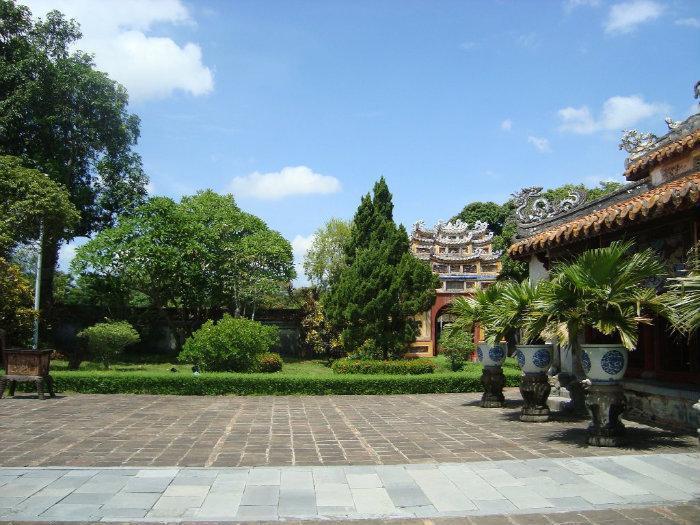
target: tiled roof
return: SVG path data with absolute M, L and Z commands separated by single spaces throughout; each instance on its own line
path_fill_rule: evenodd
M 626 169 L 624 175 L 629 180 L 636 180 L 646 175 L 646 171 L 651 168 L 672 157 L 682 153 L 692 148 L 697 144 L 700 144 L 700 129 L 695 131 L 667 145 L 660 148 L 629 164 Z
M 520 257 L 533 252 L 577 241 L 607 231 L 616 229 L 626 224 L 691 206 L 700 202 L 700 172 L 695 172 L 599 210 L 518 241 L 509 247 L 508 254 L 513 257 Z

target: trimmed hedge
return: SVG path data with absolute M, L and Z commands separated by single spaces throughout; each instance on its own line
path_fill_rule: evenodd
M 423 359 L 399 360 L 374 360 L 342 358 L 334 361 L 331 367 L 334 373 L 341 374 L 370 374 L 409 375 L 430 374 L 434 373 L 436 366 L 431 360 Z
M 350 375 L 328 376 L 286 376 L 274 374 L 264 374 L 204 373 L 200 375 L 133 372 L 104 372 L 90 371 L 52 372 L 57 391 L 91 394 L 218 395 L 311 395 L 404 394 L 467 392 L 481 392 L 480 369 L 469 373 L 440 373 L 421 375 Z M 517 386 L 520 382 L 520 373 L 504 369 L 507 386 Z M 30 392 L 34 385 L 21 383 L 17 387 Z

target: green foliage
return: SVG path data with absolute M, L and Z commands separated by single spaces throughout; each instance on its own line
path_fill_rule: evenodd
M 463 369 L 465 364 L 474 350 L 475 346 L 473 342 L 473 337 L 472 332 L 457 328 L 451 323 L 445 327 L 441 333 L 438 343 L 440 348 L 440 353 L 446 357 L 450 363 L 451 370 L 456 372 Z
M 637 343 L 639 323 L 649 323 L 650 319 L 644 316 L 642 310 L 664 311 L 655 289 L 646 286 L 647 282 L 663 274 L 664 268 L 657 255 L 650 248 L 633 254 L 631 242 L 614 242 L 607 247 L 585 251 L 570 261 L 563 261 L 553 267 L 550 280 L 542 283 L 538 300 L 534 304 L 533 320 L 530 324 L 531 333 L 536 335 L 544 332 L 556 336 L 564 342 L 576 345 L 577 337 L 585 327 L 589 326 L 606 335 L 618 335 L 623 345 L 629 349 L 634 349 Z
M 505 339 L 511 346 L 517 342 L 524 344 L 528 343 L 532 339 L 538 339 L 541 335 L 533 333 L 529 326 L 533 319 L 531 313 L 535 303 L 540 297 L 544 285 L 541 282 L 533 285 L 528 278 L 521 282 L 511 281 L 502 281 L 497 288 L 498 293 L 487 312 L 485 321 L 485 327 L 487 332 L 494 335 L 495 340 Z
M 312 244 L 304 256 L 303 265 L 304 271 L 310 282 L 323 293 L 327 291 L 332 281 L 336 280 L 345 266 L 344 246 L 349 242 L 351 229 L 350 223 L 341 219 L 331 218 L 328 222 L 316 230 Z
M 68 20 L 58 11 L 50 11 L 43 20 L 33 21 L 30 10 L 9 0 L 0 0 L 0 19 L 2 23 L 2 45 L 0 49 L 0 91 L 3 95 L 0 107 L 0 154 L 19 156 L 68 190 L 72 202 L 82 215 L 77 234 L 84 235 L 111 221 L 115 215 L 144 198 L 146 178 L 142 171 L 140 158 L 133 150 L 139 135 L 139 118 L 128 112 L 128 95 L 124 88 L 96 69 L 91 55 L 74 49 L 81 37 L 79 26 L 74 20 Z
M 126 347 L 137 343 L 141 340 L 138 333 L 127 321 L 110 322 L 98 323 L 79 332 L 78 337 L 83 340 L 89 352 L 97 359 L 101 361 L 106 369 L 108 369 L 111 361 L 120 356 Z
M 20 157 L 25 165 L 39 170 L 68 192 L 71 202 L 80 213 L 80 220 L 72 232 L 55 228 L 45 236 L 43 255 L 42 304 L 50 303 L 52 298 L 53 274 L 57 261 L 60 241 L 72 234 L 87 235 L 112 223 L 118 213 L 127 212 L 145 198 L 147 178 L 143 171 L 140 156 L 134 151 L 139 135 L 139 118 L 128 111 L 128 95 L 125 89 L 102 72 L 96 70 L 92 55 L 76 49 L 82 36 L 78 24 L 56 11 L 49 12 L 43 20 L 33 20 L 29 9 L 11 0 L 0 0 L 0 154 Z
M 505 283 L 498 281 L 488 287 L 476 290 L 474 294 L 470 296 L 458 296 L 450 306 L 450 311 L 455 317 L 454 322 L 450 325 L 449 330 L 454 331 L 460 331 L 466 333 L 472 333 L 475 325 L 478 324 L 483 327 L 486 332 L 486 340 L 493 342 L 499 339 L 500 333 L 488 331 L 490 327 L 489 322 L 491 315 L 491 310 L 500 294 L 501 289 Z
M 46 235 L 58 237 L 70 235 L 70 230 L 79 220 L 79 213 L 70 201 L 69 194 L 63 187 L 35 169 L 30 169 L 23 166 L 20 158 L 9 156 L 0 156 L 0 217 L 0 256 L 9 254 L 17 245 L 37 240 L 39 236 L 39 226 L 43 223 Z
M 32 288 L 17 266 L 9 263 L 4 259 L 0 257 L 0 328 L 6 332 L 7 344 L 12 345 L 24 345 L 29 341 L 34 320 L 37 313 L 33 308 Z
M 217 322 L 210 320 L 205 323 L 187 339 L 183 348 L 178 357 L 179 362 L 196 364 L 203 371 L 244 371 L 254 369 L 261 355 L 271 350 L 279 341 L 278 328 L 271 326 L 265 326 L 258 322 L 243 318 L 235 318 L 226 314 Z
M 154 307 L 163 311 L 178 339 L 178 346 L 198 326 L 224 307 L 238 315 L 253 317 L 261 300 L 269 293 L 279 293 L 295 275 L 291 245 L 280 234 L 269 229 L 262 220 L 241 210 L 230 195 L 220 195 L 208 190 L 182 199 L 179 204 L 165 197 L 152 198 L 128 216 L 121 217 L 115 227 L 104 230 L 78 250 L 72 264 L 73 271 L 114 287 L 117 296 L 143 294 Z
M 663 302 L 668 308 L 668 316 L 675 329 L 684 334 L 690 336 L 697 335 L 700 331 L 700 244 L 690 252 L 688 259 L 688 273 L 683 276 L 669 279 L 669 290 L 662 297 Z
M 306 289 L 304 303 L 302 307 L 302 315 L 300 337 L 303 346 L 302 354 L 307 357 L 312 356 L 318 357 L 325 356 L 332 358 L 338 357 L 342 350 L 340 340 L 338 334 L 333 330 L 324 314 L 322 306 L 315 291 L 311 289 Z
M 383 360 L 376 360 L 344 358 L 335 360 L 331 367 L 334 373 L 339 374 L 372 374 L 407 375 L 430 374 L 434 373 L 436 366 L 431 360 L 425 359 Z
M 346 267 L 331 287 L 324 301 L 324 311 L 332 327 L 341 333 L 341 339 L 344 349 L 348 352 L 353 351 L 369 340 L 380 349 L 383 358 L 403 354 L 408 344 L 414 340 L 417 333 L 417 324 L 413 318 L 415 314 L 427 310 L 434 302 L 437 279 L 427 265 L 410 254 L 408 236 L 403 226 L 398 226 L 394 223 L 392 213 L 393 207 L 391 194 L 383 178 L 374 185 L 373 198 L 369 194 L 364 196 L 354 218 L 349 242 L 345 246 Z
M 258 367 L 258 371 L 264 373 L 272 373 L 277 372 L 282 370 L 283 366 L 283 361 L 280 355 L 276 353 L 264 353 L 259 358 Z
M 417 375 L 367 375 L 357 374 L 322 376 L 286 376 L 278 374 L 245 374 L 215 373 L 196 376 L 189 374 L 122 372 L 52 372 L 57 391 L 100 394 L 205 395 L 374 395 L 464 392 L 479 392 L 482 388 L 480 367 L 475 367 L 467 372 Z M 517 386 L 520 381 L 520 370 L 503 367 L 507 386 Z

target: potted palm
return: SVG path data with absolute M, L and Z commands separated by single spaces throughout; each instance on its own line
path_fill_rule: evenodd
M 516 357 L 523 374 L 520 385 L 520 391 L 524 401 L 520 417 L 520 421 L 535 422 L 548 421 L 550 413 L 547 402 L 551 387 L 547 376 L 547 372 L 552 362 L 552 345 L 544 343 L 539 335 L 529 328 L 533 319 L 531 312 L 534 304 L 542 288 L 541 284 L 532 284 L 529 279 L 522 282 L 508 281 L 502 285 L 492 308 L 488 309 L 487 322 L 491 332 L 499 334 L 508 341 L 515 342 Z
M 569 262 L 560 262 L 553 267 L 550 280 L 543 285 L 533 310 L 532 330 L 536 333 L 545 332 L 556 335 L 562 344 L 569 345 L 572 352 L 575 381 L 587 380 L 588 389 L 585 402 L 593 420 L 589 428 L 589 443 L 598 446 L 618 446 L 624 434 L 624 427 L 619 419 L 626 405 L 619 381 L 624 375 L 628 360 L 628 351 L 633 350 L 637 343 L 639 324 L 652 321 L 641 313 L 650 309 L 657 311 L 664 310 L 656 290 L 647 284 L 663 273 L 663 267 L 656 254 L 649 249 L 633 253 L 631 242 L 613 242 L 607 247 L 590 250 L 582 253 Z M 588 344 L 581 341 L 587 328 L 617 340 L 610 344 Z
M 668 316 L 675 330 L 691 338 L 700 336 L 700 243 L 688 255 L 688 271 L 685 275 L 669 279 L 668 291 L 662 296 L 662 300 L 668 309 Z M 700 414 L 700 400 L 692 408 Z M 697 430 L 700 438 L 700 429 Z
M 487 288 L 477 290 L 474 295 L 466 297 L 458 297 L 452 305 L 451 312 L 456 317 L 450 330 L 460 330 L 471 334 L 476 325 L 480 326 L 484 334 L 484 340 L 477 342 L 477 356 L 483 367 L 481 380 L 484 387 L 484 392 L 481 402 L 481 406 L 486 408 L 503 406 L 506 401 L 502 391 L 505 384 L 505 377 L 502 370 L 502 365 L 507 355 L 507 344 L 501 342 L 501 334 L 491 329 L 490 320 L 492 316 L 491 311 L 501 291 L 502 283 L 496 282 Z

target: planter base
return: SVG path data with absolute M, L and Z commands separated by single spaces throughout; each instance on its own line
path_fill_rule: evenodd
M 481 381 L 484 387 L 484 392 L 481 401 L 481 407 L 486 408 L 499 408 L 504 406 L 505 402 L 505 398 L 503 392 L 503 388 L 505 385 L 505 377 L 502 368 L 500 367 L 484 367 L 482 372 Z
M 625 427 L 619 418 L 625 409 L 626 403 L 622 386 L 618 384 L 592 384 L 588 390 L 586 398 L 586 405 L 592 417 L 592 421 L 588 428 L 588 445 L 607 447 L 619 446 L 624 443 Z
M 38 398 L 44 401 L 45 397 L 45 390 L 44 385 L 46 384 L 50 397 L 55 397 L 55 394 L 53 386 L 53 380 L 50 375 L 42 376 L 10 375 L 3 376 L 0 376 L 0 399 L 2 398 L 6 387 L 9 385 L 9 396 L 14 397 L 17 382 L 33 382 L 36 386 Z
M 551 386 L 545 373 L 539 373 L 535 374 L 524 374 L 521 380 L 520 390 L 524 403 L 521 411 L 520 420 L 526 422 L 544 422 L 549 420 L 550 410 L 547 405 L 547 399 L 551 390 Z

